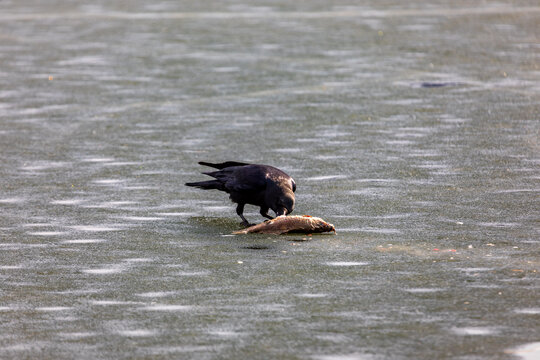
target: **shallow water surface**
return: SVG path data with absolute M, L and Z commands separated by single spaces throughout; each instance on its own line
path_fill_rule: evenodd
M 345 2 L 142 2 L 93 2 L 91 6 L 63 0 L 49 1 L 5 1 L 0 16 L 0 337 L 0 358 L 83 359 L 181 358 L 200 359 L 508 359 L 538 354 L 539 324 L 540 149 L 539 144 L 540 86 L 538 28 L 540 9 L 534 1 L 515 1 L 512 6 L 493 2 L 426 2 L 367 1 L 358 6 Z M 184 187 L 185 182 L 204 178 L 199 160 L 233 160 L 259 162 L 278 166 L 295 178 L 298 187 L 295 213 L 322 217 L 336 226 L 337 235 L 232 236 L 240 221 L 225 194 Z M 257 208 L 246 206 L 246 217 L 253 222 L 262 221 Z

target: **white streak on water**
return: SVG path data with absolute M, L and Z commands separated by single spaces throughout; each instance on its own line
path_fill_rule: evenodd
M 221 73 L 232 73 L 240 71 L 240 68 L 235 66 L 233 67 L 215 67 L 212 69 L 214 72 Z
M 54 200 L 50 202 L 51 204 L 56 205 L 76 205 L 80 204 L 86 200 L 78 199 L 66 199 L 64 200 Z
M 191 354 L 201 354 L 220 353 L 226 349 L 230 349 L 230 345 L 218 344 L 214 343 L 210 345 L 195 345 L 173 346 L 155 346 L 150 348 L 146 347 L 145 351 L 152 355 L 156 355 L 152 358 L 163 358 L 163 355 L 168 355 L 164 358 L 179 359 L 193 359 L 198 357 Z M 188 355 L 177 355 L 173 356 L 168 354 L 190 354 Z
M 306 298 L 323 298 L 328 296 L 328 294 L 322 293 L 304 293 L 300 294 L 296 294 L 297 297 Z
M 440 163 L 432 162 L 426 162 L 423 164 L 414 165 L 414 167 L 422 169 L 436 169 L 434 170 L 441 169 L 448 169 L 449 167 L 448 165 Z
M 124 262 L 133 263 L 151 262 L 154 260 L 150 258 L 128 258 L 123 260 Z
M 188 311 L 193 309 L 193 306 L 187 305 L 181 305 L 161 304 L 154 304 L 156 305 L 151 305 L 140 308 L 143 310 L 152 311 Z
M 142 304 L 139 302 L 126 301 L 108 300 L 94 300 L 89 302 L 92 305 L 104 306 L 121 305 L 125 305 Z
M 0 14 L 0 20 L 7 21 L 61 19 L 82 19 L 86 18 L 105 19 L 146 20 L 175 19 L 203 19 L 212 20 L 235 19 L 267 19 L 271 21 L 278 19 L 313 19 L 336 18 L 359 18 L 364 19 L 398 17 L 417 16 L 468 16 L 475 15 L 535 13 L 540 11 L 540 7 L 536 6 L 523 7 L 513 6 L 487 6 L 483 7 L 437 8 L 376 10 L 362 9 L 358 10 L 354 9 L 327 11 L 272 11 L 262 12 L 258 11 L 240 12 L 235 11 L 227 12 L 125 12 L 106 12 L 102 11 L 82 12 L 31 13 L 24 14 L 18 13 L 6 13 Z
M 114 158 L 84 158 L 86 159 L 81 159 L 82 162 L 92 162 L 96 163 L 111 162 L 115 160 Z
M 318 155 L 314 157 L 316 158 L 314 159 L 324 160 L 328 160 L 341 159 L 346 158 L 346 156 L 340 155 Z M 315 142 L 319 142 L 320 141 L 319 139 L 315 139 L 314 143 Z
M 24 266 L 16 265 L 2 265 L 4 266 L 0 266 L 0 270 L 9 270 L 22 269 L 23 267 Z
M 112 162 L 103 164 L 106 166 L 124 166 L 137 165 L 141 165 L 141 163 L 139 162 L 125 162 L 127 161 L 122 162 L 116 161 L 118 162 Z
M 174 217 L 176 216 L 181 217 L 195 216 L 198 214 L 194 212 L 158 212 L 154 214 L 157 215 Z
M 75 332 L 71 333 L 60 333 L 58 334 L 60 337 L 73 339 L 77 339 L 91 337 L 97 335 L 96 333 L 92 332 Z
M 81 271 L 88 274 L 102 275 L 113 274 L 119 273 L 123 271 L 123 269 L 119 267 L 113 267 L 109 268 L 105 268 L 87 269 Z
M 30 223 L 26 224 L 22 224 L 23 227 L 40 227 L 55 226 L 51 223 Z
M 336 261 L 334 262 L 327 262 L 326 265 L 331 266 L 343 267 L 356 266 L 364 266 L 370 264 L 366 262 L 362 262 L 344 261 Z
M 90 232 L 103 232 L 118 231 L 125 230 L 125 225 L 128 225 L 126 224 L 125 224 L 121 227 L 117 226 L 97 225 L 81 225 L 71 226 L 69 227 L 77 231 Z
M 385 141 L 385 144 L 392 145 L 411 145 L 416 144 L 416 142 L 407 140 L 388 140 L 390 141 Z
M 353 190 L 346 192 L 347 194 L 359 196 L 378 197 L 378 198 L 383 197 L 388 197 L 391 195 L 387 189 L 375 187 L 376 188 L 366 188 L 359 190 Z
M 424 102 L 424 100 L 420 99 L 396 99 L 392 100 L 387 100 L 383 101 L 383 103 L 391 105 L 411 105 L 420 104 Z
M 92 181 L 97 184 L 106 185 L 112 185 L 121 183 L 126 181 L 127 180 L 119 179 L 101 179 L 97 180 Z
M 508 228 L 506 227 L 516 227 L 522 225 L 519 223 L 512 223 L 506 222 L 508 223 L 500 222 L 478 222 L 477 225 L 485 227 Z
M 68 244 L 84 244 L 97 243 L 104 242 L 107 240 L 103 239 L 76 239 L 72 240 L 66 240 L 61 243 Z
M 408 218 L 412 216 L 414 216 L 414 214 L 408 213 L 402 213 L 404 214 L 399 214 L 377 215 L 372 216 L 360 215 L 342 215 L 332 214 L 331 216 L 336 218 L 353 219 L 399 219 Z M 356 228 L 357 230 L 361 230 L 361 228 Z
M 399 183 L 400 181 L 401 180 L 393 179 L 382 179 L 374 178 L 372 179 L 359 179 L 355 181 L 360 182 L 371 182 L 380 183 L 378 182 L 385 183 Z
M 385 234 L 389 234 L 387 235 L 394 234 L 401 234 L 401 231 L 397 229 L 381 228 L 374 228 L 366 227 L 359 230 L 362 232 L 374 233 Z
M 226 211 L 231 209 L 231 207 L 227 206 L 204 206 L 203 209 L 207 211 Z
M 241 335 L 242 334 L 234 331 L 218 330 L 211 330 L 213 331 L 209 331 L 208 334 L 217 336 L 221 337 L 232 338 L 237 337 Z
M 514 349 L 506 350 L 505 353 L 513 354 L 519 356 L 523 360 L 536 360 L 540 359 L 540 342 L 536 342 L 523 345 Z
M 276 149 L 272 150 L 275 152 L 282 153 L 297 153 L 302 151 L 302 149 L 298 148 L 278 148 L 280 149 Z
M 286 311 L 291 308 L 292 308 L 292 305 L 288 304 L 272 303 L 264 303 L 260 304 L 256 304 L 253 306 L 255 311 L 276 312 L 282 312 Z
M 8 198 L 0 199 L 0 204 L 15 204 L 25 202 L 25 200 L 24 198 L 20 198 L 14 197 L 12 198 Z
M 438 288 L 410 288 L 408 289 L 404 289 L 404 291 L 411 293 L 431 293 L 443 291 L 446 289 Z
M 109 202 L 104 202 L 97 204 L 92 204 L 84 206 L 87 208 L 109 208 L 107 209 L 121 207 L 125 205 L 129 205 L 136 204 L 136 202 L 134 201 L 107 201 Z
M 153 336 L 157 334 L 157 331 L 153 330 L 140 329 L 136 329 L 134 330 L 123 330 L 118 332 L 119 335 L 127 337 L 144 337 Z
M 522 309 L 515 309 L 514 312 L 520 314 L 535 315 L 540 314 L 540 308 L 524 308 Z
M 495 334 L 497 332 L 496 330 L 492 328 L 480 327 L 464 327 L 462 328 L 452 328 L 451 330 L 458 335 L 467 336 L 471 335 L 475 335 L 479 336 Z
M 50 244 L 34 244 L 16 243 L 0 243 L 0 247 L 1 247 L 8 250 L 16 250 L 26 248 L 37 248 L 46 247 Z
M 494 191 L 491 193 L 503 194 L 514 193 L 518 193 L 525 192 L 523 193 L 532 192 L 540 192 L 540 189 L 528 189 L 525 188 L 521 189 L 512 189 L 504 190 Z
M 67 60 L 63 60 L 58 62 L 58 65 L 62 66 L 81 65 L 105 65 L 108 63 L 107 62 L 103 57 L 99 56 L 79 56 L 77 57 L 73 57 Z
M 184 272 L 180 272 L 175 274 L 175 275 L 180 276 L 206 276 L 210 274 L 212 272 L 208 271 L 196 271 L 188 272 L 190 271 L 186 271 Z M 230 235 L 233 236 L 235 235 Z
M 38 231 L 36 232 L 27 232 L 28 235 L 39 236 L 58 236 L 62 235 L 67 234 L 67 232 L 57 231 Z
M 344 175 L 328 175 L 324 176 L 320 176 L 310 177 L 303 180 L 310 181 L 321 181 L 337 179 L 343 179 L 348 177 Z
M 68 166 L 71 163 L 63 162 L 55 162 L 39 161 L 29 165 L 25 165 L 20 168 L 21 170 L 26 171 L 39 171 L 43 170 L 56 169 Z
M 146 190 L 155 189 L 159 189 L 159 186 L 125 186 L 121 188 L 125 190 Z
M 71 307 L 57 306 L 51 306 L 49 307 L 39 307 L 34 310 L 38 310 L 37 311 L 51 312 L 64 311 L 73 309 Z
M 320 355 L 316 355 L 312 357 L 315 360 L 366 360 L 374 358 L 370 355 L 366 355 L 357 353 L 353 353 L 351 354 L 342 354 Z
M 361 228 L 357 227 L 351 227 L 349 228 L 340 228 L 337 230 L 341 233 L 357 232 L 361 232 L 362 230 Z
M 136 296 L 150 298 L 158 298 L 176 294 L 178 292 L 172 291 L 162 291 L 158 292 L 148 292 L 144 293 L 136 294 Z
M 135 216 L 122 216 L 121 219 L 132 221 L 157 221 L 165 219 L 162 217 L 153 217 Z
M 487 268 L 480 267 L 476 268 L 458 268 L 455 270 L 460 270 L 466 272 L 467 274 L 479 272 L 484 272 L 489 271 L 494 269 L 492 268 Z

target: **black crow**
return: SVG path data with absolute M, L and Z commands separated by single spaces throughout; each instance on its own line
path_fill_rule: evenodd
M 215 180 L 187 183 L 185 185 L 199 188 L 207 190 L 211 189 L 215 189 L 229 193 L 232 201 L 238 204 L 236 210 L 237 214 L 241 217 L 244 225 L 250 225 L 243 215 L 244 206 L 248 204 L 260 206 L 260 214 L 264 217 L 271 219 L 273 218 L 267 213 L 269 209 L 273 210 L 277 216 L 289 214 L 294 210 L 296 184 L 292 178 L 282 171 L 272 166 L 255 164 L 250 164 L 232 161 L 216 164 L 205 162 L 199 162 L 199 164 L 219 169 L 218 171 L 208 172 L 202 172 L 216 179 Z

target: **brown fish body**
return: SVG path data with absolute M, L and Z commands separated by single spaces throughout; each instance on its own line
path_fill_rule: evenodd
M 239 231 L 233 232 L 233 234 L 264 233 L 269 234 L 282 234 L 290 232 L 309 233 L 335 232 L 334 226 L 317 217 L 312 217 L 307 215 L 287 216 L 283 215 L 275 218 Z

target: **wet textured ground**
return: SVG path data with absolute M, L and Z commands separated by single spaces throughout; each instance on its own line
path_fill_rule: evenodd
M 112 2 L 2 1 L 0 19 L 0 357 L 4 359 L 144 359 L 190 358 L 195 359 L 509 359 L 518 355 L 530 360 L 539 355 L 540 323 L 539 287 L 540 97 L 539 7 L 535 1 L 497 2 L 434 2 L 366 1 L 359 7 L 343 1 L 278 2 Z M 336 225 L 338 235 L 318 235 L 305 242 L 302 236 L 229 236 L 240 222 L 225 195 L 185 187 L 183 182 L 201 179 L 199 160 L 244 160 L 276 165 L 292 175 L 298 184 L 296 213 L 319 216 Z M 248 220 L 262 221 L 256 208 L 247 208 Z

